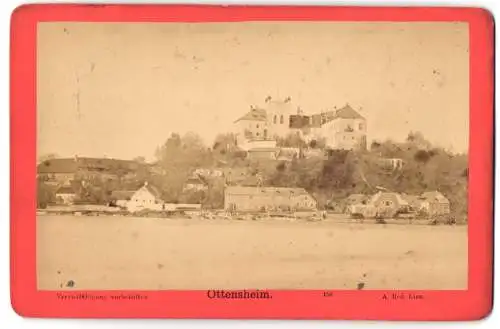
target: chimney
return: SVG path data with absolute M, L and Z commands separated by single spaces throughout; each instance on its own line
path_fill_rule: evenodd
M 77 162 L 78 162 L 79 158 L 78 159 L 78 155 L 75 155 L 74 157 L 74 161 Z

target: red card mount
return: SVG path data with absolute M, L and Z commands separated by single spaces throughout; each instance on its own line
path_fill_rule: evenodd
M 475 8 L 315 7 L 240 6 L 128 5 L 25 5 L 14 10 L 11 23 L 11 279 L 12 306 L 19 315 L 28 317 L 101 318 L 165 318 L 298 319 L 408 320 L 473 320 L 487 316 L 492 309 L 493 173 L 493 17 L 486 10 Z M 371 22 L 465 22 L 469 25 L 470 72 L 470 109 L 468 263 L 468 290 L 393 291 L 373 290 L 335 290 L 328 292 L 312 290 L 269 290 L 273 298 L 253 299 L 235 299 L 211 298 L 215 292 L 166 290 L 162 291 L 69 291 L 73 295 L 105 296 L 101 299 L 62 298 L 59 291 L 37 290 L 36 208 L 37 86 L 37 24 L 42 22 L 241 22 L 244 21 L 294 21 Z M 140 296 L 136 299 L 111 298 L 122 293 Z M 383 297 L 395 294 L 407 296 L 402 300 L 387 300 Z

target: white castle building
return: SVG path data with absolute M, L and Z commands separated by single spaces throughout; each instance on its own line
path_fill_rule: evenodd
M 344 149 L 348 150 L 359 149 L 366 149 L 366 137 L 367 127 L 365 118 L 347 104 L 342 108 L 325 111 L 318 114 L 304 115 L 299 107 L 293 105 L 290 97 L 280 100 L 274 100 L 270 97 L 266 97 L 264 107 L 251 107 L 250 111 L 235 121 L 235 132 L 237 136 L 238 144 L 246 148 L 252 145 L 265 143 L 269 147 L 268 143 L 272 143 L 279 137 L 285 137 L 292 133 L 297 133 L 307 142 L 313 140 L 324 139 L 328 148 L 333 149 Z

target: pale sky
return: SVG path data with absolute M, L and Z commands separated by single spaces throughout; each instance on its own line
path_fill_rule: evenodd
M 313 22 L 291 23 L 284 22 L 226 23 L 39 23 L 38 31 L 38 154 L 55 153 L 61 156 L 103 156 L 128 159 L 138 156 L 153 158 L 155 148 L 164 142 L 172 132 L 198 132 L 210 146 L 217 133 L 230 130 L 233 121 L 250 109 L 250 105 L 264 105 L 264 97 L 283 98 L 290 96 L 294 105 L 299 106 L 307 113 L 315 113 L 349 104 L 367 118 L 368 140 L 390 138 L 401 141 L 411 129 L 421 131 L 430 141 L 457 151 L 466 151 L 468 147 L 469 98 L 468 27 L 467 23 L 383 23 Z

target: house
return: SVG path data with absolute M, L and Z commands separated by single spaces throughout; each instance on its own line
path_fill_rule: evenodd
M 293 114 L 295 110 L 291 102 L 291 98 L 288 97 L 283 100 L 275 100 L 268 96 L 265 100 L 265 107 L 251 107 L 251 110 L 235 121 L 235 133 L 238 146 L 245 144 L 246 141 L 251 140 L 272 140 L 277 138 L 275 137 L 285 137 L 290 131 L 290 116 Z
M 238 119 L 234 122 L 237 128 L 237 133 L 236 137 L 238 145 L 242 144 L 245 140 L 260 139 L 265 139 L 268 137 L 267 116 L 266 111 L 263 109 L 251 107 L 250 111 Z
M 317 210 L 317 202 L 304 188 L 265 187 L 255 187 L 231 186 L 225 188 L 224 201 L 224 208 L 229 211 L 260 211 L 272 209 L 287 210 Z
M 417 211 L 417 212 L 423 209 L 424 204 L 424 200 L 421 196 L 417 195 L 402 194 L 401 197 L 406 201 L 407 201 L 412 211 Z
M 68 185 L 75 179 L 75 175 L 78 170 L 78 166 L 77 159 L 52 159 L 46 160 L 37 165 L 37 176 L 44 178 L 47 184 L 58 185 Z
M 89 180 L 97 179 L 103 181 L 119 179 L 121 177 L 130 177 L 143 168 L 147 170 L 147 165 L 138 163 L 134 161 L 102 158 L 91 158 L 74 156 L 74 158 L 59 158 L 46 160 L 37 165 L 37 177 L 42 178 L 49 184 L 58 185 L 68 185 L 77 178 L 83 177 Z
M 428 214 L 433 215 L 445 215 L 450 213 L 450 203 L 448 199 L 441 193 L 437 191 L 424 192 L 421 196 L 422 200 L 422 208 L 426 210 Z
M 134 212 L 146 209 L 151 210 L 162 210 L 165 208 L 163 199 L 162 200 L 160 191 L 156 188 L 146 182 L 143 186 L 133 193 L 130 199 L 127 203 L 127 208 L 129 211 Z
M 124 190 L 117 190 L 112 192 L 110 197 L 111 201 L 111 205 L 115 205 L 119 207 L 126 208 L 128 203 L 129 203 L 136 191 Z
M 348 103 L 343 108 L 325 113 L 322 117 L 322 121 L 320 130 L 320 136 L 325 138 L 327 147 L 334 149 L 354 150 L 357 149 L 366 149 L 367 146 L 366 135 L 367 128 L 366 123 L 366 119 L 353 109 Z
M 279 148 L 254 148 L 248 151 L 248 158 L 252 160 L 276 160 L 278 156 L 279 150 Z
M 73 204 L 76 198 L 76 193 L 72 186 L 65 185 L 63 186 L 62 186 L 57 189 L 55 194 L 56 198 L 56 203 L 65 205 L 69 205 Z
M 343 212 L 347 212 L 348 213 L 353 214 L 361 212 L 360 208 L 361 209 L 365 209 L 365 207 L 370 199 L 370 197 L 363 194 L 352 194 L 343 200 Z
M 410 206 L 409 204 L 399 193 L 393 192 L 380 191 L 373 196 L 368 202 L 368 206 L 374 207 L 377 213 L 385 216 L 383 217 L 391 217 L 395 215 L 402 210 Z

